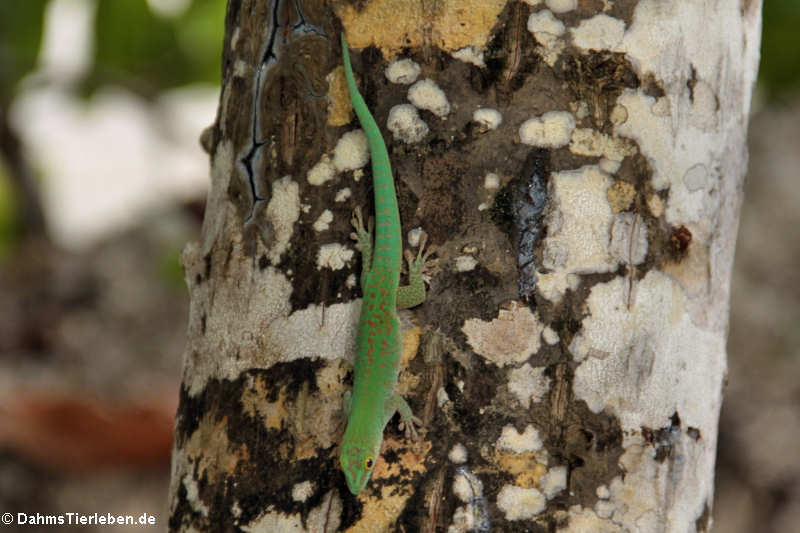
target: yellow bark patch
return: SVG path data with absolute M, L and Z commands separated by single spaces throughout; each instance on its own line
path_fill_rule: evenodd
M 399 460 L 390 464 L 381 458 L 376 465 L 372 475 L 372 479 L 394 478 L 401 475 L 402 471 L 408 473 L 408 477 L 403 481 L 410 481 L 414 476 L 414 474 L 423 474 L 426 470 L 424 464 L 425 457 L 430 450 L 432 446 L 431 442 L 426 440 L 422 441 L 410 441 L 404 437 L 399 440 L 387 435 L 383 442 L 381 455 L 383 456 L 389 450 L 394 451 Z
M 333 126 L 342 126 L 351 123 L 353 110 L 348 91 L 343 66 L 337 66 L 328 76 L 329 87 L 328 92 L 329 103 L 328 106 L 328 125 Z
M 362 519 L 346 530 L 346 533 L 383 533 L 394 529 L 395 523 L 399 517 L 412 493 L 411 487 L 403 487 L 398 490 L 398 486 L 386 486 L 381 488 L 381 493 L 377 495 L 371 494 L 365 496 L 370 490 L 363 491 L 359 497 L 363 504 Z
M 372 0 L 359 10 L 351 3 L 340 2 L 334 8 L 344 27 L 350 48 L 359 49 L 373 45 L 381 50 L 385 59 L 392 60 L 403 47 L 419 47 L 423 45 L 432 45 L 449 53 L 470 45 L 485 46 L 491 30 L 508 0 L 441 0 L 432 2 L 421 0 Z
M 635 188 L 631 184 L 621 180 L 617 180 L 607 189 L 607 198 L 612 209 L 616 214 L 629 208 L 636 194 Z
M 249 386 L 243 388 L 240 400 L 245 413 L 252 417 L 260 417 L 267 429 L 280 430 L 283 426 L 284 421 L 288 418 L 288 410 L 286 404 L 286 398 L 285 389 L 280 389 L 276 402 L 265 402 L 269 389 L 260 376 L 255 378 Z
M 515 476 L 515 484 L 524 488 L 534 488 L 538 487 L 540 479 L 547 471 L 546 466 L 538 462 L 533 452 L 525 452 L 521 453 L 498 453 L 495 457 L 495 462 L 499 465 L 501 469 Z
M 402 353 L 401 362 L 401 368 L 406 367 L 411 360 L 416 356 L 420 343 L 421 328 L 417 326 L 403 331 Z
M 416 475 L 425 473 L 424 459 L 433 445 L 428 441 L 410 443 L 404 438 L 399 440 L 388 436 L 384 441 L 382 449 L 382 455 L 388 450 L 394 450 L 399 460 L 389 465 L 381 458 L 375 467 L 370 484 L 378 480 L 386 480 L 390 479 L 395 483 L 381 487 L 379 495 L 375 495 L 368 485 L 366 490 L 358 496 L 364 506 L 362 513 L 363 518 L 346 531 L 350 533 L 372 532 L 383 532 L 393 530 L 399 516 L 413 492 L 411 484 Z
M 236 467 L 240 461 L 247 462 L 250 458 L 247 448 L 243 444 L 233 450 L 227 436 L 228 425 L 227 416 L 215 422 L 210 413 L 206 413 L 196 429 L 186 443 L 184 449 L 188 463 L 197 462 L 197 475 L 195 479 L 199 479 L 205 474 L 209 483 L 214 484 L 220 475 L 229 476 L 233 474 Z

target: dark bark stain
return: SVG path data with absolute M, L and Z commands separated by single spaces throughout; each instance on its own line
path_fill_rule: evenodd
M 674 459 L 674 448 L 680 437 L 681 429 L 681 423 L 679 415 L 676 411 L 670 418 L 670 425 L 666 427 L 656 429 L 652 429 L 647 427 L 642 427 L 642 435 L 646 443 L 652 445 L 656 450 L 655 460 L 662 463 L 668 458 Z
M 296 403 L 300 394 L 318 391 L 315 376 L 322 363 L 303 359 L 275 365 L 268 370 L 250 370 L 234 380 L 210 380 L 202 392 L 192 399 L 182 387 L 176 431 L 177 447 L 183 447 L 194 432 L 200 429 L 201 419 L 223 422 L 229 451 L 243 449 L 248 451 L 247 461 L 239 461 L 233 472 L 225 473 L 220 468 L 213 483 L 206 473 L 200 479 L 197 468 L 201 461 L 218 461 L 217 457 L 195 457 L 193 478 L 198 482 L 200 499 L 208 506 L 210 513 L 207 518 L 199 516 L 186 501 L 187 495 L 182 486 L 177 493 L 178 504 L 170 519 L 170 528 L 174 530 L 181 524 L 192 523 L 196 525 L 227 524 L 231 525 L 251 522 L 271 507 L 275 512 L 298 513 L 306 520 L 311 509 L 318 507 L 331 489 L 338 493 L 343 503 L 347 523 L 351 522 L 360 514 L 358 501 L 349 496 L 334 455 L 322 450 L 311 458 L 293 460 L 291 469 L 285 469 L 286 457 L 296 457 L 295 448 L 297 444 L 288 429 L 267 429 L 261 417 L 253 417 L 243 410 L 240 402 L 249 383 L 258 380 L 267 387 L 264 397 L 264 402 L 276 402 L 282 394 L 287 406 Z M 313 494 L 305 502 L 295 502 L 288 487 L 309 479 L 318 480 Z M 234 502 L 238 502 L 241 512 L 240 516 L 232 516 L 231 511 Z
M 694 102 L 694 88 L 697 82 L 697 73 L 695 68 L 693 64 L 690 64 L 690 77 L 686 80 L 686 85 L 689 90 L 689 98 L 691 102 Z
M 656 79 L 652 73 L 648 72 L 644 77 L 642 81 L 642 90 L 645 95 L 658 99 L 657 98 L 665 97 L 666 93 L 660 82 Z
M 702 514 L 698 517 L 695 523 L 696 533 L 706 533 L 710 531 L 711 521 L 712 516 L 711 509 L 707 501 L 704 506 Z
M 624 89 L 631 89 L 640 87 L 640 81 L 627 57 L 622 53 L 590 50 L 583 53 L 574 52 L 563 55 L 555 65 L 560 77 L 568 83 L 571 91 L 576 97 L 589 105 L 590 113 L 594 118 L 592 127 L 605 132 L 611 132 L 611 124 L 608 117 L 619 96 Z
M 690 230 L 682 225 L 672 229 L 669 239 L 670 249 L 675 259 L 679 261 L 684 257 L 685 257 L 689 246 L 692 240 L 692 234 Z

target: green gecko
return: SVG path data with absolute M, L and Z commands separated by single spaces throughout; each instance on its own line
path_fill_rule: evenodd
M 413 414 L 407 402 L 394 390 L 397 383 L 402 349 L 402 339 L 397 310 L 418 305 L 426 299 L 422 273 L 428 256 L 434 252 L 430 248 L 423 254 L 425 239 L 421 240 L 417 257 L 407 253 L 406 258 L 409 264 L 409 286 L 399 286 L 402 263 L 402 232 L 394 183 L 386 147 L 377 125 L 355 85 L 346 39 L 343 32 L 341 38 L 345 74 L 352 104 L 367 138 L 371 157 L 377 230 L 373 249 L 372 222 L 365 230 L 360 210 L 356 207 L 352 220 L 356 232 L 350 236 L 357 241 L 356 247 L 361 253 L 363 262 L 360 280 L 363 297 L 356 341 L 353 394 L 349 401 L 349 415 L 340 450 L 340 461 L 349 490 L 355 495 L 364 490 L 378 458 L 385 427 L 396 411 L 400 414 L 407 435 L 416 436 L 414 424 L 422 424 Z

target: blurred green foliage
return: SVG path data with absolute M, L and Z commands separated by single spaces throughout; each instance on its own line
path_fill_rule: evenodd
M 4 165 L 0 162 L 0 261 L 7 259 L 13 251 L 15 244 L 18 240 L 21 234 L 21 221 L 16 203 L 17 197 L 13 190 Z
M 159 258 L 158 265 L 159 277 L 168 286 L 182 291 L 186 289 L 186 284 L 184 280 L 184 271 L 180 260 L 182 249 L 182 244 L 176 244 L 171 247 L 165 247 L 162 251 Z
M 115 83 L 124 85 L 145 96 L 154 96 L 161 90 L 197 82 L 220 83 L 221 50 L 224 28 L 226 0 L 194 0 L 182 14 L 174 18 L 161 16 L 151 10 L 145 0 L 99 0 L 95 18 L 95 39 L 93 67 L 87 78 L 84 88 L 91 92 L 100 85 Z
M 83 92 L 88 95 L 101 85 L 111 83 L 123 85 L 145 96 L 153 96 L 165 89 L 198 82 L 219 84 L 226 0 L 192 0 L 183 12 L 173 17 L 161 15 L 153 11 L 146 0 L 96 0 L 93 42 L 94 54 L 90 69 L 82 83 Z M 0 106 L 6 107 L 13 97 L 13 92 L 20 79 L 35 68 L 41 42 L 46 10 L 49 0 L 0 0 Z
M 781 97 L 800 89 L 800 0 L 765 0 L 763 8 L 763 19 L 761 59 L 759 74 L 759 80 L 762 86 L 771 98 Z
M 6 108 L 12 97 L 14 89 L 19 80 L 35 67 L 40 45 L 44 15 L 44 10 L 47 0 L 28 0 L 24 1 L 2 0 L 0 4 L 0 111 Z

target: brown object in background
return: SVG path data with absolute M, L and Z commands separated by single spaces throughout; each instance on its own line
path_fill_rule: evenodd
M 177 399 L 176 394 L 163 394 L 139 401 L 122 404 L 108 399 L 82 396 L 82 391 L 54 393 L 36 390 L 32 391 L 17 391 L 0 410 L 0 445 L 35 463 L 58 470 L 92 469 L 117 466 L 162 467 L 169 462 L 172 444 L 173 422 Z

